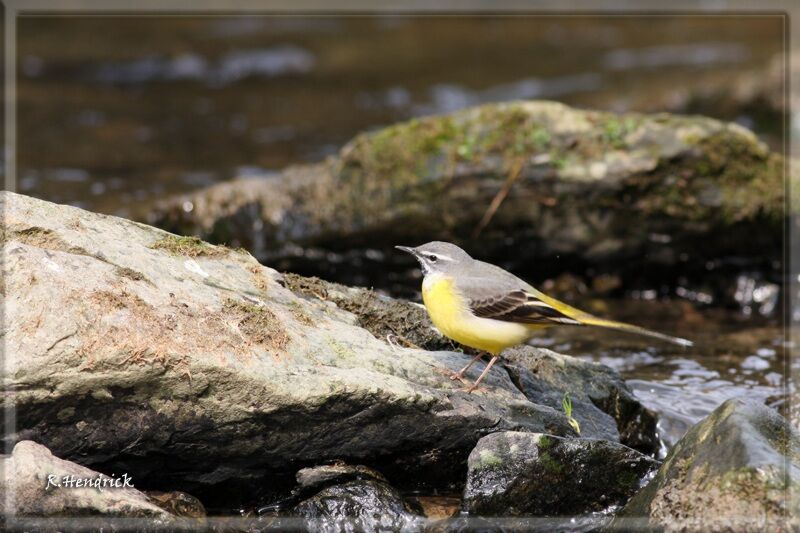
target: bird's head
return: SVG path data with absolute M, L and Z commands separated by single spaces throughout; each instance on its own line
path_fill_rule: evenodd
M 396 248 L 412 255 L 417 259 L 420 264 L 421 269 L 424 276 L 433 273 L 442 273 L 446 274 L 454 271 L 461 265 L 473 259 L 462 249 L 451 243 L 437 241 L 433 241 L 417 247 L 396 246 Z

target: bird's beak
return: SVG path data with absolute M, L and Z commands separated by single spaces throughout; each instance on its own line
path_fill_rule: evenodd
M 404 252 L 408 253 L 412 255 L 417 256 L 417 253 L 415 249 L 410 247 L 402 246 L 395 246 L 395 248 Z
M 395 248 L 404 252 L 411 254 L 418 262 L 423 275 L 424 276 L 428 273 L 429 267 L 427 263 L 423 259 L 421 255 L 415 248 L 403 246 L 395 246 Z

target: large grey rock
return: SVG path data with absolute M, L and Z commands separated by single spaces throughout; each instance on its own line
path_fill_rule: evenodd
M 642 527 L 657 527 L 669 531 L 769 531 L 788 530 L 787 517 L 797 517 L 800 510 L 797 500 L 792 497 L 800 487 L 800 436 L 782 416 L 766 406 L 748 400 L 728 400 L 705 419 L 696 425 L 676 444 L 652 481 L 628 503 L 612 524 L 612 528 L 635 529 Z M 794 523 L 795 531 L 800 524 Z
M 621 444 L 595 439 L 565 439 L 548 435 L 513 432 L 498 432 L 482 438 L 469 456 L 467 485 L 464 491 L 464 507 L 470 514 L 504 516 L 571 516 L 591 512 L 603 511 L 626 502 L 640 487 L 640 480 L 658 467 L 657 461 Z
M 303 466 L 341 460 L 376 467 L 396 484 L 450 484 L 459 479 L 469 451 L 488 431 L 513 430 L 575 435 L 562 411 L 526 399 L 501 367 L 491 373 L 483 391 L 468 396 L 448 375 L 469 360 L 467 354 L 428 351 L 391 344 L 358 325 L 360 318 L 324 298 L 297 295 L 281 285 L 277 273 L 258 264 L 249 254 L 174 236 L 141 224 L 3 192 L 0 197 L 3 216 L 6 372 L 2 380 L 9 404 L 17 410 L 16 430 L 6 432 L 6 441 L 38 440 L 60 456 L 100 470 L 124 471 L 154 487 L 181 487 L 210 504 L 207 489 L 230 483 L 245 490 L 261 485 L 265 475 L 276 481 Z
M 596 272 L 618 273 L 625 287 L 635 282 L 679 283 L 707 281 L 706 262 L 736 256 L 735 268 L 728 272 L 725 261 L 716 266 L 709 290 L 724 296 L 732 280 L 722 274 L 737 274 L 744 268 L 778 275 L 771 262 L 780 260 L 779 243 L 784 209 L 783 164 L 781 156 L 770 152 L 751 132 L 737 125 L 702 117 L 661 114 L 618 114 L 574 109 L 554 102 L 532 101 L 485 105 L 445 115 L 420 118 L 357 136 L 334 157 L 318 165 L 290 167 L 274 178 L 237 180 L 169 200 L 153 210 L 147 221 L 174 232 L 244 246 L 261 259 L 284 270 L 317 273 L 366 285 L 386 285 L 385 264 L 369 273 L 370 256 L 347 252 L 360 249 L 387 250 L 394 244 L 419 244 L 433 239 L 452 240 L 511 269 L 540 276 L 568 270 L 582 274 L 590 264 Z M 505 186 L 508 195 L 482 232 L 477 231 L 492 201 Z M 334 262 L 319 261 L 321 251 L 345 252 Z
M 525 346 L 505 351 L 501 362 L 512 381 L 531 402 L 548 406 L 559 411 L 563 411 L 562 402 L 565 394 L 569 394 L 573 405 L 572 415 L 580 424 L 582 436 L 617 441 L 645 453 L 655 454 L 660 446 L 657 431 L 657 416 L 639 402 L 617 372 L 605 366 L 560 354 L 547 349 Z M 359 325 L 380 338 L 392 339 L 397 345 L 413 345 L 429 350 L 460 350 L 464 348 L 443 336 L 435 329 L 422 305 L 392 299 L 374 292 L 348 287 L 318 279 L 286 274 L 282 279 L 284 284 L 295 292 L 311 298 L 335 303 L 338 307 L 353 313 Z M 473 380 L 478 377 L 482 368 L 472 368 L 466 377 Z M 468 348 L 464 351 L 471 354 L 476 352 Z
M 149 501 L 148 497 L 137 489 L 125 486 L 127 478 L 106 476 L 83 466 L 55 457 L 46 447 L 31 441 L 21 441 L 15 445 L 12 454 L 3 460 L 3 475 L 0 487 L 0 502 L 3 506 L 3 516 L 10 517 L 100 516 L 113 517 L 134 517 L 155 519 L 152 525 L 167 524 L 172 515 Z

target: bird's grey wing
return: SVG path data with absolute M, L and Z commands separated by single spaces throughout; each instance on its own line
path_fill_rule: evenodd
M 572 318 L 557 309 L 549 303 L 538 297 L 537 292 L 521 280 L 501 269 L 493 267 L 506 275 L 501 275 L 497 272 L 487 271 L 486 275 L 465 277 L 458 279 L 458 289 L 466 299 L 473 314 L 480 317 L 503 321 L 532 324 L 562 324 L 579 325 L 579 321 Z

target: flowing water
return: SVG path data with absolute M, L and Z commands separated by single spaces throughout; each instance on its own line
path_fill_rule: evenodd
M 691 88 L 764 66 L 781 50 L 780 19 L 760 18 L 662 17 L 656 22 L 635 17 L 278 17 L 87 17 L 83 18 L 23 17 L 19 22 L 18 192 L 132 218 L 143 214 L 152 201 L 242 175 L 268 175 L 287 165 L 322 160 L 358 132 L 414 116 L 449 111 L 477 103 L 524 98 L 550 98 L 574 105 L 620 110 L 680 108 Z M 618 334 L 568 329 L 549 332 L 535 341 L 541 345 L 617 368 L 648 406 L 660 413 L 662 436 L 666 447 L 728 397 L 750 397 L 782 408 L 785 391 L 785 354 L 777 286 L 742 276 L 740 307 L 720 310 L 687 288 L 683 300 L 656 300 L 656 291 L 625 292 L 627 299 L 582 301 L 587 310 L 695 340 L 696 346 L 684 350 Z M 685 105 L 687 109 L 737 121 L 756 130 L 771 146 L 781 146 L 780 125 L 761 113 Z
M 690 339 L 695 345 L 687 348 L 602 330 L 554 330 L 534 343 L 565 353 L 602 363 L 620 371 L 639 399 L 648 407 L 659 413 L 659 430 L 665 452 L 692 426 L 727 399 L 745 397 L 782 409 L 785 401 L 784 381 L 786 358 L 784 332 L 776 318 L 746 317 L 739 310 L 697 309 L 686 302 L 619 300 L 607 302 L 602 307 L 615 318 Z
M 141 215 L 152 201 L 170 193 L 181 193 L 239 175 L 267 175 L 292 163 L 320 161 L 358 132 L 419 115 L 444 112 L 484 102 L 531 98 L 552 99 L 579 106 L 621 110 L 660 110 L 684 107 L 744 123 L 779 147 L 780 120 L 765 121 L 759 112 L 680 105 L 692 93 L 735 74 L 765 67 L 782 48 L 780 18 L 661 17 L 656 20 L 633 17 L 239 17 L 24 17 L 19 20 L 18 191 L 123 216 Z

